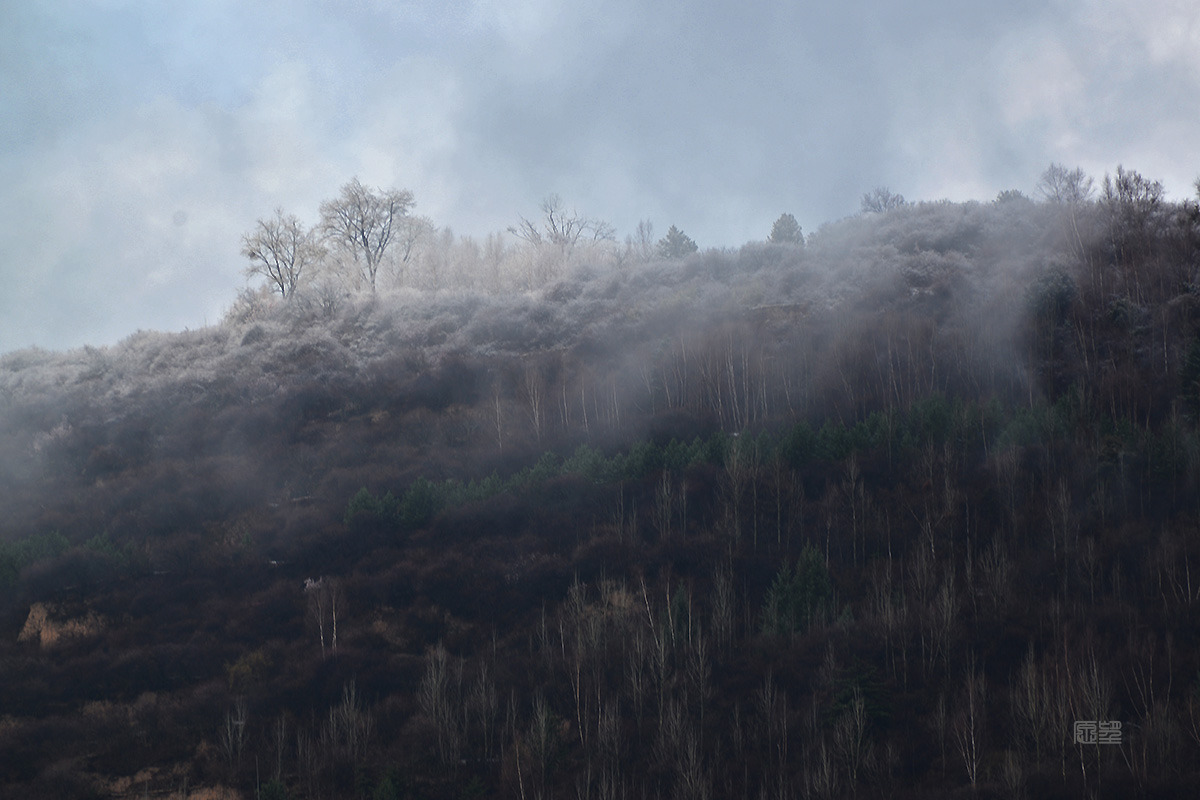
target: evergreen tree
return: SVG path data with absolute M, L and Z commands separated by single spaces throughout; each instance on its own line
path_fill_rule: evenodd
M 827 612 L 833 597 L 832 583 L 822 555 L 811 544 L 805 546 L 792 569 L 786 561 L 777 574 L 766 596 L 762 616 L 762 627 L 765 634 L 772 635 L 785 635 L 806 631 L 817 617 Z
M 793 215 L 789 213 L 784 213 L 774 223 L 768 240 L 772 243 L 779 244 L 791 244 L 804 245 L 804 240 L 801 227 Z
M 675 226 L 672 225 L 664 238 L 658 242 L 658 249 L 661 257 L 671 259 L 682 258 L 698 250 L 697 243 Z

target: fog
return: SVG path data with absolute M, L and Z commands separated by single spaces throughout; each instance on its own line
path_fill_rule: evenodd
M 422 478 L 467 481 L 516 472 L 547 452 L 563 458 L 581 445 L 616 454 L 647 440 L 661 445 L 715 435 L 777 435 L 796 424 L 851 427 L 920 412 L 923 402 L 952 402 L 979 413 L 985 455 L 995 439 L 1026 441 L 1024 421 L 989 430 L 1003 417 L 1070 407 L 1147 426 L 1170 425 L 1194 402 L 1191 374 L 1197 371 L 1197 205 L 1164 200 L 1161 185 L 1120 167 L 1092 199 L 1058 202 L 1009 193 L 991 201 L 904 203 L 826 223 L 794 243 L 755 242 L 668 258 L 665 238 L 583 241 L 573 245 L 469 239 L 429 230 L 403 261 L 394 249 L 379 271 L 377 290 L 368 289 L 345 254 L 328 254 L 286 300 L 255 279 L 213 324 L 180 332 L 137 331 L 114 344 L 55 351 L 29 347 L 0 355 L 0 498 L 8 511 L 0 536 L 13 539 L 52 530 L 74 542 L 108 530 L 128 541 L 195 530 L 305 499 L 326 514 L 363 486 L 386 492 Z M 328 520 L 300 513 L 261 529 L 260 550 L 287 549 L 327 528 Z M 1061 170 L 1087 189 L 1085 174 Z
M 9 441 L 0 476 L 14 494 L 81 476 L 101 491 L 107 474 L 138 475 L 137 465 L 171 457 L 198 463 L 236 459 L 261 473 L 252 495 L 273 499 L 282 493 L 339 495 L 344 478 L 327 481 L 379 414 L 398 438 L 368 447 L 418 447 L 403 475 L 477 477 L 488 460 L 578 444 L 620 446 L 646 435 L 687 437 L 702 430 L 734 432 L 776 427 L 788 420 L 834 418 L 848 422 L 934 394 L 991 396 L 1018 405 L 1062 390 L 1030 371 L 1039 358 L 1029 351 L 1032 297 L 1046 275 L 1086 281 L 1066 223 L 1073 213 L 1092 247 L 1103 247 L 1105 211 L 1097 202 L 1076 208 L 1014 196 L 1003 201 L 908 204 L 884 213 L 863 213 L 821 227 L 802 244 L 759 243 L 668 259 L 632 242 L 586 242 L 568 250 L 553 244 L 481 247 L 469 240 L 432 236 L 407 261 L 385 264 L 375 293 L 333 281 L 338 272 L 318 273 L 286 301 L 266 288 L 243 292 L 221 321 L 191 332 L 138 332 L 113 345 L 60 352 L 26 349 L 0 357 L 0 414 Z M 280 460 L 305 426 L 341 419 L 356 433 L 337 447 L 322 433 L 310 467 L 297 470 Z M 1172 225 L 1172 205 L 1153 224 Z

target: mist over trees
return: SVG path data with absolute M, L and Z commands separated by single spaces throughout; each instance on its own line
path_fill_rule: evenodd
M 376 261 L 327 232 L 326 253 L 281 285 L 266 269 L 275 262 L 245 253 L 266 286 L 245 292 L 221 324 L 182 333 L 138 332 L 113 347 L 0 355 L 0 621 L 1 787 L 21 798 L 204 792 L 283 797 L 664 797 L 1185 796 L 1200 778 L 1200 650 L 1193 625 L 1200 593 L 1189 566 L 1200 561 L 1200 198 L 1172 202 L 1157 182 L 1121 165 L 1101 180 L 1052 164 L 1033 199 L 1011 189 L 987 202 L 890 202 L 801 235 L 784 214 L 769 240 L 702 252 L 674 225 L 658 240 L 648 219 L 625 239 L 551 198 L 517 236 L 462 237 L 415 216 L 411 193 L 361 190 L 401 198 L 388 228 L 367 226 Z M 1122 723 L 1120 745 L 1076 737 L 1078 723 Z M 279 211 L 242 244 L 276 226 L 314 243 L 303 224 Z

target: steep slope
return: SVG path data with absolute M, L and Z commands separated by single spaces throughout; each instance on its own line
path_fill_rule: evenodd
M 111 348 L 0 357 L 0 478 L 4 680 L 1 781 L 27 796 L 179 790 L 184 784 L 288 791 L 294 796 L 444 796 L 589 792 L 737 796 L 774 792 L 846 796 L 865 791 L 917 796 L 971 788 L 1068 796 L 1101 786 L 1170 793 L 1194 783 L 1200 713 L 1200 649 L 1188 620 L 1200 597 L 1189 576 L 1197 560 L 1200 214 L 1188 203 L 1134 216 L 1112 202 L 1070 207 L 1014 199 L 990 204 L 925 203 L 826 225 L 802 247 L 759 244 L 652 263 L 576 265 L 535 293 L 497 296 L 463 293 L 327 298 L 242 308 L 221 326 L 177 334 L 140 333 Z M 1074 721 L 1123 721 L 1125 744 L 1111 748 L 1073 742 Z

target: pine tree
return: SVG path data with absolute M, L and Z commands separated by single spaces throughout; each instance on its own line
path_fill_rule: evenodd
M 793 215 L 789 213 L 784 213 L 774 223 L 768 240 L 772 243 L 779 244 L 791 244 L 804 245 L 804 240 L 801 227 Z
M 698 250 L 697 243 L 675 226 L 672 225 L 664 238 L 657 243 L 660 256 L 664 258 L 682 258 Z

